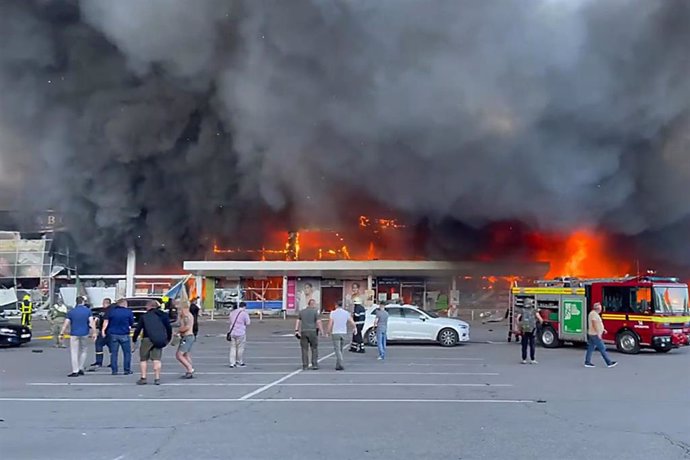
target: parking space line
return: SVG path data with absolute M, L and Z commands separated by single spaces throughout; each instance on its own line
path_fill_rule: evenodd
M 523 404 L 535 403 L 535 400 L 505 399 L 374 399 L 322 398 L 283 398 L 279 399 L 261 398 L 254 399 L 216 398 L 46 398 L 0 397 L 0 402 L 46 402 L 50 403 L 61 402 L 93 402 L 97 403 L 118 402 L 132 402 L 136 403 L 151 402 L 183 402 L 202 403 L 207 402 L 211 403 L 226 402 L 249 402 L 254 403 L 261 402 L 266 403 L 270 402 L 275 403 L 283 402 L 298 403 L 302 402 L 311 403 L 335 402 L 346 403 L 360 402 L 365 403 L 430 403 L 461 404 L 465 403 L 472 404 Z
M 364 383 L 335 382 L 331 383 L 277 383 L 272 386 L 308 387 L 315 386 L 385 386 L 442 387 L 512 387 L 512 384 L 467 383 L 401 383 L 397 382 L 393 383 Z M 28 386 L 50 386 L 54 387 L 61 386 L 69 387 L 86 386 L 125 386 L 132 387 L 133 383 L 113 382 L 89 382 L 81 383 L 59 382 L 31 382 L 25 384 Z M 184 383 L 162 383 L 161 386 L 226 386 L 230 387 L 235 386 L 262 386 L 268 384 L 265 382 L 245 383 L 203 382 L 186 382 Z
M 95 382 L 81 383 L 59 382 L 35 382 L 25 384 L 28 386 L 125 386 L 132 387 L 134 383 L 112 382 Z M 252 383 L 215 383 L 187 382 L 185 383 L 162 383 L 161 386 L 258 386 L 266 385 L 266 382 Z
M 404 386 L 421 387 L 512 387 L 512 384 L 500 384 L 478 383 L 402 383 L 398 382 L 392 383 L 345 383 L 337 382 L 335 383 L 282 383 L 276 386 L 292 386 L 296 387 L 303 386 L 307 387 L 310 386 L 387 386 L 397 386 L 406 387 Z
M 302 372 L 304 369 L 299 369 L 292 372 L 279 379 L 276 380 L 258 389 L 246 394 L 239 399 L 241 400 L 246 400 L 261 393 L 265 391 Z M 335 352 L 333 352 L 321 358 L 317 362 L 319 363 L 335 355 Z
M 453 375 L 472 376 L 499 376 L 499 373 L 491 372 L 405 372 L 403 371 L 399 372 L 391 371 L 387 372 L 375 371 L 370 372 L 362 371 L 347 371 L 343 372 L 325 371 L 321 371 L 319 372 L 313 372 L 305 375 L 314 375 L 314 376 L 327 374 L 332 375 L 438 375 L 449 376 Z

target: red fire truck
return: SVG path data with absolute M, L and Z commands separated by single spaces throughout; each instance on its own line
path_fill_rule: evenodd
M 600 302 L 603 308 L 601 315 L 605 327 L 604 342 L 615 345 L 621 353 L 638 354 L 641 348 L 651 348 L 659 352 L 667 352 L 672 349 L 690 344 L 690 313 L 688 307 L 688 286 L 677 279 L 648 276 L 636 276 L 623 278 L 599 279 L 587 279 L 565 278 L 537 281 L 534 286 L 527 287 L 513 286 L 510 295 L 509 317 L 511 326 L 508 341 L 513 334 L 517 340 L 518 331 L 517 318 L 526 298 L 533 299 L 544 322 L 537 336 L 545 348 L 556 348 L 567 342 L 587 342 L 587 315 L 595 302 Z

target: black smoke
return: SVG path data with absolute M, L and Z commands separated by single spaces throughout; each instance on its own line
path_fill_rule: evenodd
M 689 257 L 690 205 L 686 191 L 690 176 L 690 2 L 683 0 L 496 0 L 290 0 L 3 0 L 0 6 L 0 192 L 4 206 L 25 209 L 55 208 L 64 212 L 82 253 L 96 259 L 123 254 L 125 245 L 136 244 L 147 258 L 165 263 L 203 254 L 218 234 L 235 241 L 247 241 L 267 226 L 336 225 L 342 214 L 340 207 L 353 193 L 431 228 L 444 227 L 441 247 L 448 244 L 448 228 L 482 228 L 496 221 L 519 221 L 532 228 L 559 231 L 588 227 L 632 237 L 641 245 L 679 264 Z M 366 209 L 366 199 L 354 203 Z

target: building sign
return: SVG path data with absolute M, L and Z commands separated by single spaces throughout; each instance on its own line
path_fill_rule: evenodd
M 288 278 L 287 282 L 286 305 L 286 311 L 295 311 L 297 306 L 296 301 L 296 280 L 293 278 Z

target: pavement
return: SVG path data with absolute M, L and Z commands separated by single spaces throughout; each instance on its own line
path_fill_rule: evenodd
M 0 459 L 103 459 L 111 460 L 184 458 L 207 459 L 450 459 L 524 459 L 533 458 L 584 459 L 690 459 L 690 350 L 684 349 L 662 355 L 650 351 L 634 356 L 612 354 L 620 366 L 608 370 L 596 356 L 597 369 L 582 368 L 584 349 L 569 347 L 553 350 L 537 349 L 538 365 L 520 365 L 518 345 L 505 343 L 505 328 L 499 324 L 472 324 L 472 343 L 447 349 L 432 345 L 390 345 L 386 361 L 377 361 L 374 348 L 362 355 L 345 352 L 345 371 L 336 372 L 332 344 L 327 338 L 320 341 L 320 370 L 301 371 L 298 342 L 292 337 L 293 321 L 270 319 L 250 325 L 245 368 L 230 369 L 227 365 L 228 348 L 224 338 L 225 321 L 204 321 L 193 351 L 196 378 L 181 381 L 182 370 L 170 348 L 164 351 L 162 385 L 135 386 L 136 374 L 112 376 L 106 369 L 74 379 L 65 377 L 69 372 L 69 350 L 51 348 L 49 340 L 37 340 L 18 349 L 0 349 Z M 47 323 L 37 320 L 33 328 L 37 337 L 48 331 Z M 132 370 L 138 370 L 136 353 Z

